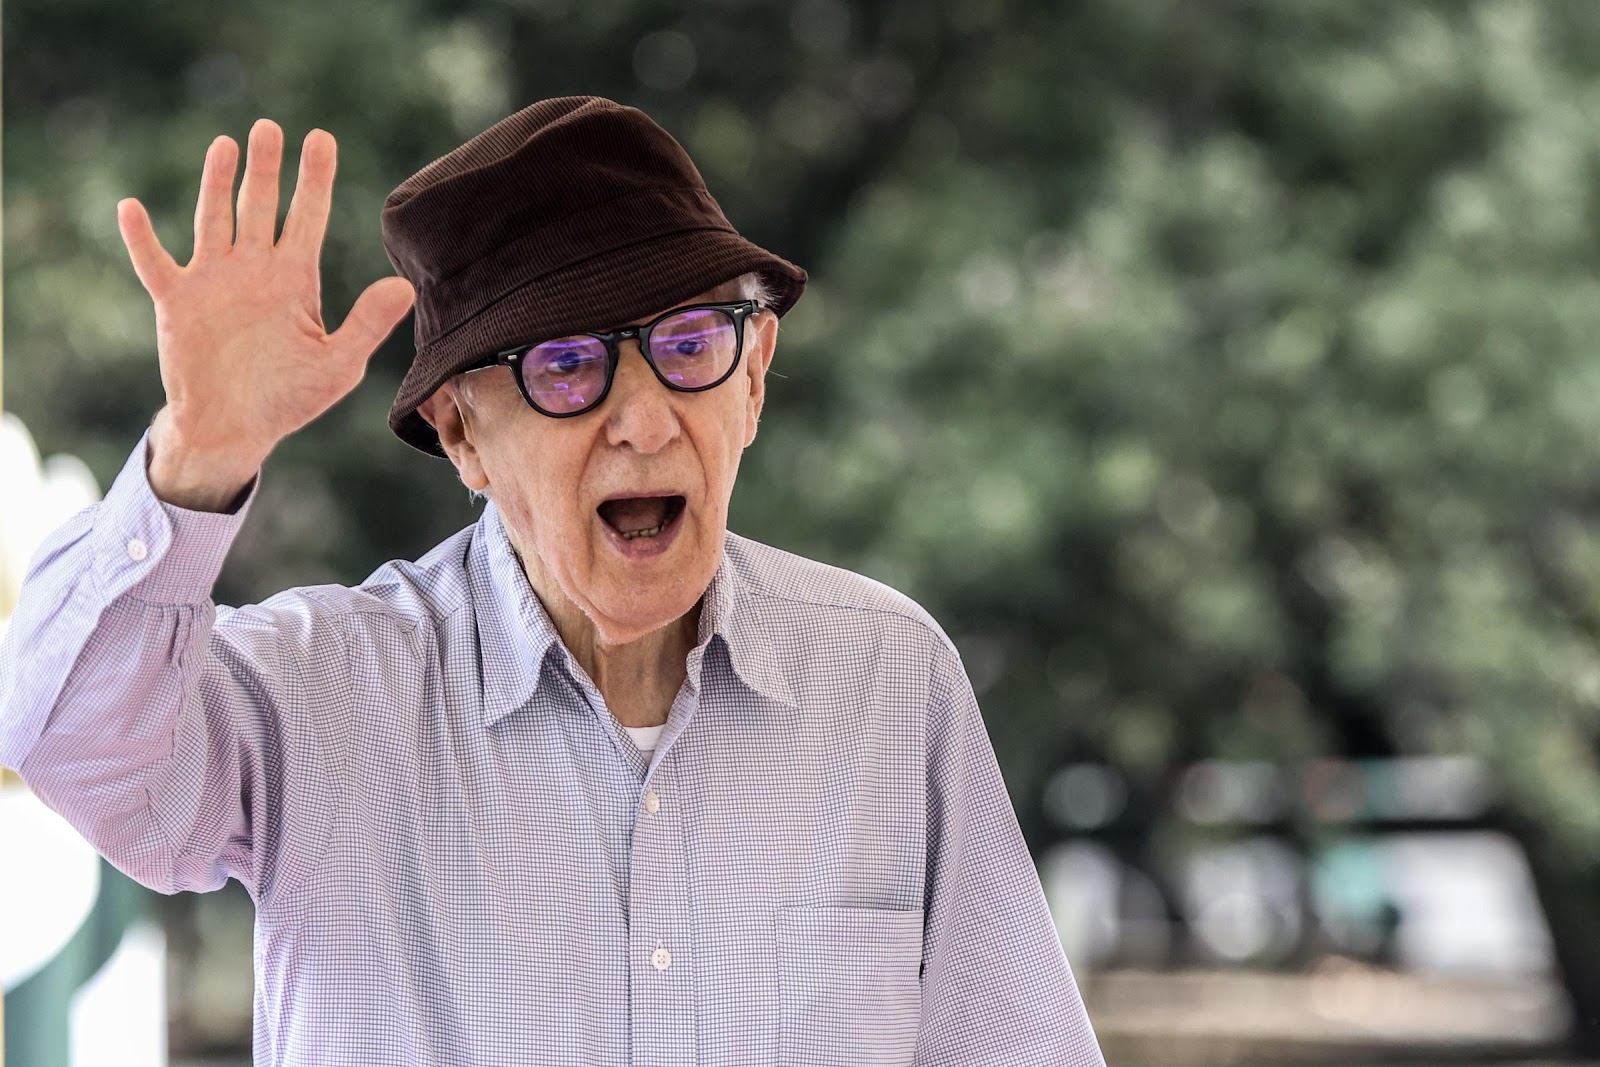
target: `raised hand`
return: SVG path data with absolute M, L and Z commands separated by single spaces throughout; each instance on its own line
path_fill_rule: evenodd
M 195 217 L 195 247 L 188 265 L 180 266 L 162 246 L 141 203 L 132 197 L 118 203 L 118 224 L 136 273 L 154 302 L 160 372 L 167 400 L 152 429 L 149 477 L 158 497 L 182 507 L 222 511 L 247 486 L 275 444 L 324 412 L 359 384 L 371 355 L 409 309 L 415 293 L 402 277 L 381 278 L 362 293 L 338 330 L 328 333 L 321 316 L 319 259 L 330 208 L 337 147 L 329 132 L 312 129 L 302 147 L 298 180 L 280 238 L 274 242 L 283 133 L 276 123 L 262 118 L 250 130 L 248 158 L 237 204 L 237 233 L 232 191 L 239 150 L 233 139 L 220 135 L 207 151 Z

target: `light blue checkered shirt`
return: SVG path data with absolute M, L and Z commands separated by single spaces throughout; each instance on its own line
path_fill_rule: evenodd
M 495 509 L 415 562 L 389 562 L 358 586 L 299 588 L 242 608 L 213 607 L 210 591 L 249 505 L 230 516 L 189 512 L 159 502 L 148 487 L 143 440 L 103 501 L 64 524 L 36 555 L 0 653 L 0 763 L 14 768 L 117 867 L 159 891 L 211 890 L 236 877 L 256 900 L 254 1053 L 257 1064 L 1040 1065 L 1087 1067 L 1103 1063 L 962 666 L 946 635 L 916 604 L 879 583 L 731 535 L 705 604 L 686 679 L 651 758 L 629 739 L 556 633 L 515 560 Z

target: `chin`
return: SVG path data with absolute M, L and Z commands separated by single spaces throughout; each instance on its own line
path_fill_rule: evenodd
M 590 603 L 587 613 L 606 644 L 617 645 L 629 643 L 675 622 L 693 610 L 700 597 L 696 596 L 686 599 L 677 596 L 670 599 L 628 597 Z
M 700 554 L 693 564 L 667 572 L 650 575 L 627 573 L 610 576 L 602 588 L 588 598 L 584 608 L 608 644 L 626 643 L 677 621 L 696 607 L 715 573 L 718 560 L 714 556 L 708 561 Z

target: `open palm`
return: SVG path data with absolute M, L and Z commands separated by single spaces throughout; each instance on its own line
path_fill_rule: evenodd
M 319 259 L 330 209 L 338 146 L 329 132 L 312 129 L 303 144 L 298 180 L 280 238 L 274 242 L 283 133 L 276 124 L 263 118 L 253 126 L 235 220 L 232 192 L 239 151 L 231 137 L 219 136 L 207 151 L 195 217 L 195 248 L 188 264 L 180 266 L 162 246 L 141 203 L 131 198 L 118 203 L 118 225 L 137 274 L 155 304 L 160 371 L 168 403 L 163 415 L 188 450 L 237 457 L 241 469 L 254 470 L 278 442 L 325 411 L 359 384 L 370 356 L 410 308 L 414 293 L 406 279 L 388 276 L 362 292 L 339 330 L 328 333 L 321 316 Z

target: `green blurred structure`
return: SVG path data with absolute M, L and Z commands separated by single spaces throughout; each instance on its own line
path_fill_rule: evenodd
M 813 272 L 812 289 L 784 325 L 766 417 L 733 505 L 738 531 L 879 577 L 923 601 L 960 642 L 1031 842 L 1052 840 L 1037 799 L 1046 776 L 1066 759 L 1105 759 L 1153 797 L 1176 766 L 1198 758 L 1297 760 L 1435 753 L 1474 755 L 1493 771 L 1500 800 L 1493 819 L 1528 851 L 1588 1055 L 1600 1053 L 1600 150 L 1600 5 L 1574 0 L 1480 2 L 999 0 L 676 4 L 611 0 L 380 3 L 13 0 L 4 9 L 8 397 L 48 451 L 73 450 L 108 481 L 160 402 L 151 312 L 116 236 L 114 202 L 137 194 L 181 261 L 206 142 L 269 114 L 297 141 L 314 124 L 341 139 L 341 170 L 324 270 L 329 320 L 387 266 L 377 234 L 381 197 L 405 176 L 509 111 L 538 97 L 592 91 L 642 106 L 684 141 L 735 225 Z M 393 441 L 383 419 L 411 351 L 407 326 L 381 352 L 360 391 L 276 454 L 220 595 L 234 603 L 313 581 L 356 582 L 386 557 L 413 557 L 474 517 L 450 470 Z M 1137 859 L 1172 851 L 1185 833 L 1154 809 L 1118 846 Z M 1325 831 L 1307 823 L 1286 830 L 1308 844 Z
M 33 974 L 5 994 L 6 1023 L 1 1062 L 32 1067 L 70 1067 L 84 1060 L 73 1055 L 74 997 L 100 974 L 121 946 L 131 926 L 150 914 L 150 894 L 102 859 L 99 863 L 99 886 L 92 911 L 59 953 Z M 153 1052 L 136 1041 L 128 1054 L 138 1062 L 148 1062 Z M 90 1024 L 115 1025 L 120 1019 L 90 1018 Z

